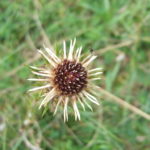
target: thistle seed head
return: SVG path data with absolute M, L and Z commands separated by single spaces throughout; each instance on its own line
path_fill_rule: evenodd
M 78 63 L 75 61 L 64 60 L 61 64 L 59 64 L 55 70 L 54 84 L 58 89 L 60 91 L 61 95 L 72 95 L 77 94 L 83 90 L 86 86 L 87 82 L 87 72 L 84 67 L 83 67 L 81 63 Z
M 98 76 L 102 73 L 102 68 L 97 68 L 91 69 L 90 70 L 88 66 L 93 62 L 96 57 L 91 53 L 87 56 L 82 55 L 82 46 L 76 49 L 75 48 L 76 39 L 70 41 L 70 45 L 69 50 L 66 46 L 66 42 L 63 42 L 63 57 L 58 57 L 54 50 L 50 49 L 51 48 L 44 47 L 44 50 L 39 50 L 39 52 L 49 63 L 51 67 L 35 67 L 31 66 L 32 70 L 33 69 L 32 73 L 36 76 L 39 76 L 37 77 L 28 79 L 31 81 L 43 82 L 45 84 L 44 85 L 32 88 L 28 91 L 36 91 L 45 89 L 45 93 L 44 91 L 43 94 L 44 97 L 39 107 L 39 108 L 44 107 L 46 107 L 50 102 L 55 105 L 50 106 L 55 108 L 54 113 L 55 115 L 57 111 L 59 106 L 62 106 L 63 108 L 64 121 L 68 121 L 68 106 L 69 108 L 72 104 L 73 111 L 74 109 L 75 120 L 80 120 L 80 113 L 78 107 L 79 103 L 83 109 L 84 111 L 86 106 L 90 109 L 92 110 L 90 103 L 95 103 L 93 104 L 99 105 L 98 101 L 94 94 L 95 90 L 98 87 L 91 82 L 93 81 L 102 79 Z

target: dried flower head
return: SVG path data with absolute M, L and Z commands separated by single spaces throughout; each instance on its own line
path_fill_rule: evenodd
M 63 106 L 64 121 L 68 121 L 68 112 L 67 107 L 71 104 L 73 108 L 75 116 L 75 120 L 79 119 L 80 121 L 80 115 L 77 103 L 80 103 L 81 107 L 85 110 L 85 105 L 92 110 L 92 108 L 88 102 L 87 103 L 88 100 L 93 103 L 100 105 L 99 104 L 95 96 L 92 94 L 96 87 L 96 85 L 93 85 L 91 81 L 95 80 L 99 80 L 102 79 L 98 76 L 103 72 L 101 72 L 102 68 L 89 69 L 89 67 L 90 63 L 97 57 L 90 53 L 87 57 L 81 56 L 82 47 L 80 47 L 75 50 L 74 46 L 75 48 L 76 39 L 73 40 L 75 41 L 70 40 L 70 47 L 68 53 L 67 51 L 65 42 L 63 42 L 63 57 L 61 58 L 58 57 L 53 50 L 48 48 L 44 47 L 45 51 L 44 52 L 40 50 L 39 51 L 44 58 L 48 61 L 51 67 L 45 68 L 40 68 L 31 66 L 31 67 L 34 71 L 31 72 L 36 75 L 42 77 L 40 78 L 32 78 L 27 80 L 34 81 L 41 81 L 46 83 L 44 86 L 36 87 L 28 91 L 35 91 L 43 89 L 46 89 L 44 93 L 45 98 L 42 101 L 39 107 L 40 108 L 43 106 L 47 106 L 47 105 L 50 101 L 54 104 L 55 108 L 54 110 L 54 114 L 56 114 L 59 105 Z

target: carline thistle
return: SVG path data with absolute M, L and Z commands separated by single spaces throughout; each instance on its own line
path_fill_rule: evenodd
M 54 109 L 54 115 L 55 115 L 60 105 L 63 107 L 63 111 L 64 121 L 68 121 L 68 106 L 72 105 L 73 111 L 74 109 L 75 120 L 81 120 L 80 113 L 78 108 L 78 104 L 80 104 L 83 109 L 84 110 L 85 110 L 85 106 L 92 110 L 92 108 L 88 101 L 89 101 L 95 104 L 99 105 L 97 98 L 95 97 L 93 93 L 94 91 L 97 87 L 92 81 L 96 80 L 100 80 L 100 74 L 102 74 L 102 70 L 101 66 L 100 68 L 89 69 L 89 65 L 95 60 L 96 56 L 91 53 L 87 56 L 83 55 L 81 55 L 82 50 L 82 46 L 76 49 L 75 48 L 76 39 L 70 41 L 70 45 L 69 50 L 67 50 L 65 40 L 63 43 L 63 55 L 62 57 L 58 57 L 55 52 L 51 49 L 44 46 L 44 51 L 40 50 L 38 50 L 41 55 L 49 62 L 50 66 L 51 67 L 44 68 L 46 67 L 40 67 L 42 68 L 31 66 L 32 70 L 33 69 L 32 73 L 37 76 L 40 76 L 36 78 L 31 78 L 27 80 L 34 81 L 36 81 L 43 82 L 45 85 L 33 88 L 28 91 L 34 91 L 46 89 L 43 92 L 44 99 L 42 100 L 40 105 L 39 108 L 47 106 L 50 101 L 53 105 Z

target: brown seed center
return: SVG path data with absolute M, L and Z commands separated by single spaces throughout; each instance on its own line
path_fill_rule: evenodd
M 87 80 L 87 72 L 83 66 L 82 67 L 81 63 L 77 63 L 74 61 L 65 60 L 60 64 L 59 64 L 57 68 L 55 70 L 54 84 L 55 84 L 63 96 L 64 95 L 71 95 L 79 93 L 85 86 L 86 88 Z

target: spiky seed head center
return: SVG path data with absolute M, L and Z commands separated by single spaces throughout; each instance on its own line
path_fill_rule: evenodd
M 54 84 L 62 95 L 72 95 L 77 94 L 83 90 L 86 87 L 87 83 L 87 72 L 84 67 L 83 67 L 81 63 L 78 63 L 75 61 L 64 60 L 58 65 L 54 72 L 55 73 L 54 80 Z

